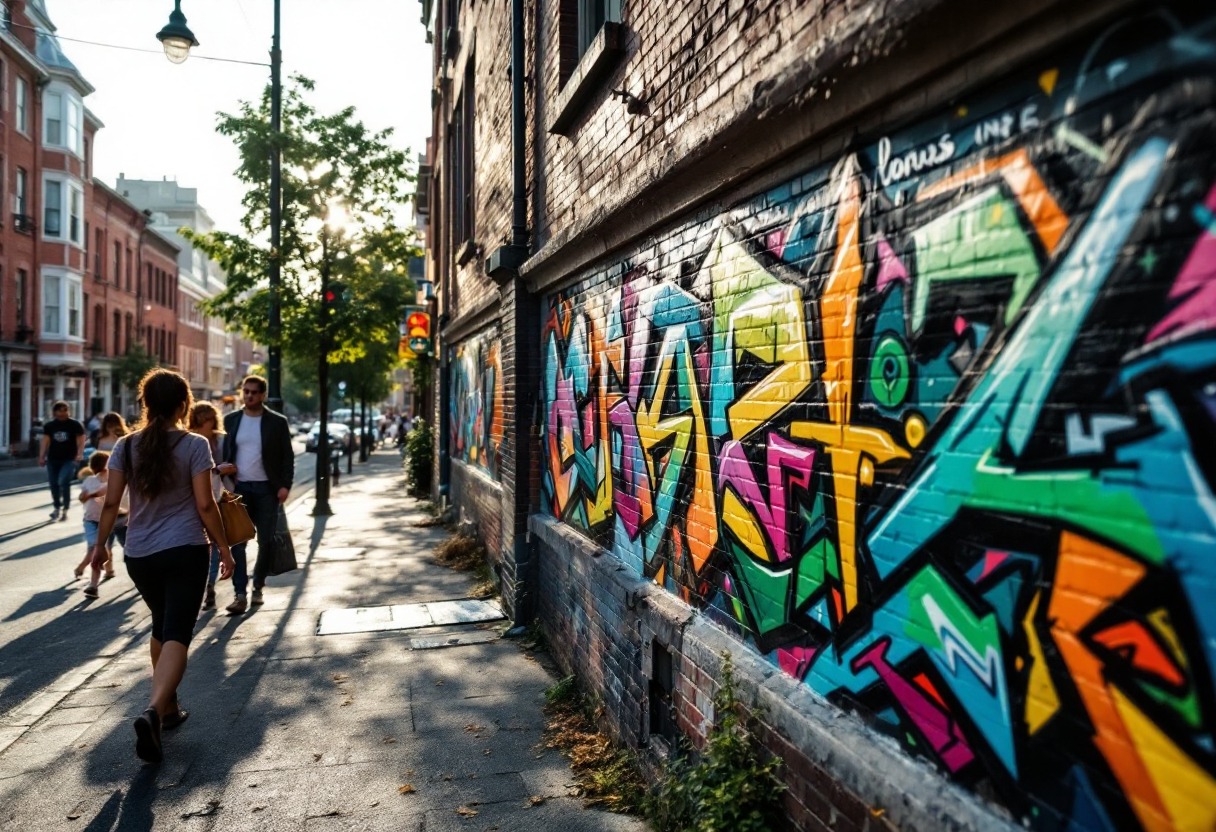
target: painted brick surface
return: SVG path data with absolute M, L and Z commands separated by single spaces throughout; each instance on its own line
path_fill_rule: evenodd
M 453 459 L 461 460 L 481 470 L 492 480 L 498 480 L 504 429 L 504 411 L 500 335 L 496 326 L 466 339 L 450 349 L 449 425 L 450 429 L 449 449 Z
M 643 743 L 648 639 L 671 624 L 646 623 L 652 607 L 636 582 L 645 579 L 701 613 L 681 628 L 676 695 L 681 729 L 703 734 L 717 661 L 715 627 L 728 629 L 768 664 L 745 678 L 756 704 L 772 705 L 759 739 L 785 762 L 787 822 L 802 828 L 872 828 L 885 764 L 866 757 L 879 747 L 912 778 L 938 771 L 883 811 L 904 828 L 972 828 L 936 814 L 943 801 L 963 813 L 954 783 L 1035 829 L 1211 829 L 1216 822 L 1216 756 L 1212 746 L 1216 610 L 1206 600 L 1216 588 L 1216 430 L 1216 19 L 1183 7 L 1125 19 L 1023 69 L 987 79 L 951 106 L 861 138 L 852 148 L 737 203 L 681 218 L 542 301 L 542 506 L 563 528 L 586 535 L 587 549 L 547 525 L 537 546 L 539 610 L 561 661 L 604 699 L 606 720 L 625 738 Z M 893 742 L 825 753 L 817 726 L 854 710 Z M 614 172 L 559 158 L 554 165 L 586 182 L 586 201 Z M 695 72 L 662 87 L 668 94 L 718 100 Z M 774 45 L 736 33 L 714 49 L 753 45 L 760 61 Z M 556 205 L 565 186 L 557 175 L 548 179 Z M 613 556 L 592 558 L 593 542 Z

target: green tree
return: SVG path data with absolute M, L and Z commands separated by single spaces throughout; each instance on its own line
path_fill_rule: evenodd
M 117 378 L 123 389 L 132 392 L 136 391 L 144 375 L 150 370 L 159 365 L 157 358 L 148 353 L 140 342 L 134 342 L 128 348 L 125 354 L 115 362 L 114 371 Z
M 280 266 L 281 347 L 285 364 L 300 370 L 309 362 L 316 362 L 322 339 L 318 338 L 320 297 L 318 276 L 325 253 L 332 281 L 345 286 L 343 301 L 332 318 L 330 362 L 355 361 L 383 342 L 396 343 L 399 318 L 415 287 L 405 274 L 409 257 L 418 253 L 412 229 L 403 228 L 398 221 L 412 174 L 408 169 L 407 151 L 393 148 L 391 130 L 373 132 L 357 119 L 352 107 L 330 115 L 320 114 L 307 100 L 315 85 L 297 74 L 284 89 L 281 133 L 271 131 L 269 88 L 258 103 L 243 102 L 236 114 L 219 113 L 218 132 L 235 140 L 242 161 L 235 174 L 246 187 L 241 234 L 215 232 L 208 234 L 181 232 L 228 272 L 227 288 L 204 305 L 205 311 L 220 318 L 256 342 L 270 345 L 268 275 L 273 252 L 268 248 L 270 149 L 277 141 L 282 155 L 282 194 Z M 350 217 L 344 228 L 331 224 L 338 210 Z M 301 380 L 313 374 L 296 373 Z

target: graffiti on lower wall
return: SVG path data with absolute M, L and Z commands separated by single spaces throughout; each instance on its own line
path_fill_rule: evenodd
M 586 533 L 636 570 L 736 629 L 782 669 L 842 706 L 860 710 L 908 749 L 1041 829 L 1216 829 L 1216 604 L 1216 242 L 1216 22 L 1159 10 L 1112 26 L 1058 59 L 906 131 L 896 133 L 720 214 L 698 217 L 548 301 L 542 337 L 546 509 Z
M 497 332 L 490 331 L 474 336 L 450 349 L 449 367 L 450 445 L 452 457 L 476 466 L 496 480 L 499 476 L 500 456 L 504 433 L 500 342 Z

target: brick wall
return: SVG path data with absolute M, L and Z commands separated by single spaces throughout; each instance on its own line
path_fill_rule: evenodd
M 474 524 L 477 537 L 486 548 L 492 564 L 498 562 L 502 541 L 502 525 L 500 512 L 501 486 L 487 478 L 483 471 L 466 463 L 455 461 L 451 467 L 451 492 L 454 506 L 457 510 L 458 522 Z
M 803 828 L 848 828 L 889 821 L 902 828 L 995 828 L 999 812 L 1035 829 L 1212 828 L 1216 820 L 1216 760 L 1211 749 L 1216 613 L 1204 600 L 1215 587 L 1216 476 L 1216 18 L 1183 5 L 1115 16 L 1015 66 L 992 64 L 941 105 L 924 92 L 914 118 L 867 112 L 864 131 L 758 169 L 738 197 L 657 219 L 647 233 L 587 270 L 568 274 L 542 299 L 542 506 L 551 519 L 533 518 L 539 611 L 562 663 L 603 699 L 609 725 L 629 742 L 648 742 L 656 641 L 673 659 L 673 701 L 682 733 L 703 734 L 721 648 L 735 654 L 747 703 L 767 707 L 760 739 L 785 761 L 787 823 Z M 729 72 L 711 84 L 699 57 L 687 72 L 655 43 L 692 43 L 713 62 L 741 62 L 752 94 L 795 64 L 776 36 L 754 40 L 731 15 L 765 16 L 779 4 L 729 4 L 708 15 L 674 4 L 664 37 L 643 11 L 626 23 L 673 79 L 655 88 L 705 105 L 651 108 L 677 160 L 730 118 Z M 600 182 L 643 204 L 650 146 L 592 107 L 576 142 L 547 138 L 548 244 L 571 247 L 580 211 L 594 212 Z M 854 8 L 803 4 L 775 31 L 799 39 Z

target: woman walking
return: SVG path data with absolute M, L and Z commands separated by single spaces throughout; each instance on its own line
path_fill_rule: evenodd
M 114 412 L 108 412 L 101 419 L 96 450 L 103 451 L 112 451 L 120 438 L 130 432 L 128 427 L 121 414 Z
M 209 402 L 197 402 L 191 408 L 188 423 L 188 430 L 207 439 L 214 460 L 219 458 L 220 443 L 224 434 L 218 409 Z M 202 609 L 207 610 L 214 609 L 216 605 L 215 585 L 218 577 L 220 562 L 220 553 L 217 545 L 212 543 L 210 551 L 210 564 L 206 589 Z M 236 472 L 235 465 L 221 463 L 212 469 L 212 487 L 213 495 L 218 504 L 224 488 L 221 476 L 233 476 Z
M 123 491 L 130 487 L 130 506 L 125 554 L 127 571 L 152 615 L 151 659 L 153 670 L 151 700 L 147 709 L 135 720 L 136 752 L 141 759 L 155 763 L 162 759 L 161 731 L 182 724 L 189 714 L 178 706 L 177 690 L 186 669 L 188 650 L 205 588 L 211 540 L 220 548 L 222 580 L 232 575 L 233 562 L 212 490 L 212 456 L 206 439 L 180 429 L 192 403 L 187 379 L 172 371 L 156 368 L 145 375 L 138 390 L 143 411 L 137 431 L 118 440 L 110 459 L 106 497 L 92 557 L 95 565 L 105 562 L 104 543 L 113 528 Z

